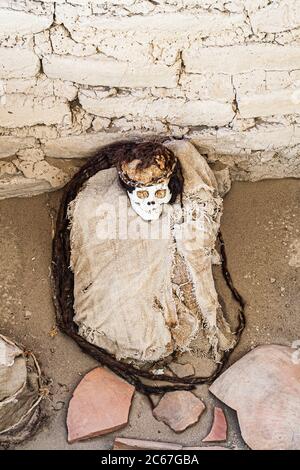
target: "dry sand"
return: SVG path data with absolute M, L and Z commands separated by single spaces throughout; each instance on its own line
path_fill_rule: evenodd
M 50 380 L 50 394 L 43 407 L 45 417 L 40 430 L 31 440 L 16 447 L 20 449 L 111 449 L 114 434 L 71 445 L 67 444 L 65 423 L 68 403 L 75 386 L 86 372 L 97 365 L 95 361 L 80 351 L 74 342 L 56 330 L 50 283 L 51 243 L 55 217 L 61 194 L 57 192 L 26 199 L 8 199 L 0 202 L 0 232 L 1 236 L 0 257 L 0 331 L 35 352 L 41 364 L 44 373 Z M 247 301 L 247 325 L 240 343 L 230 357 L 231 362 L 236 360 L 257 344 L 274 343 L 291 345 L 293 341 L 300 339 L 300 300 L 299 277 L 300 255 L 300 180 L 285 179 L 252 183 L 236 183 L 225 199 L 225 208 L 222 220 L 222 230 L 226 245 L 230 270 L 236 286 Z M 208 392 L 206 386 L 200 386 L 195 393 L 205 401 L 207 409 L 197 425 L 180 434 L 175 434 L 165 425 L 156 421 L 152 416 L 148 399 L 136 393 L 130 415 L 130 425 L 118 432 L 118 436 L 177 442 L 194 446 L 198 446 L 210 427 L 213 406 L 217 402 Z M 229 446 L 245 447 L 240 435 L 235 413 L 227 408 L 226 413 L 229 423 Z

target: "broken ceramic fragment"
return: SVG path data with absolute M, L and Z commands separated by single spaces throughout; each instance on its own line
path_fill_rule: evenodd
M 289 347 L 277 345 L 265 345 L 256 348 L 244 356 L 220 376 L 210 387 L 210 391 L 219 399 L 232 408 L 236 410 L 243 438 L 250 448 L 256 450 L 293 450 L 300 449 L 300 432 L 299 428 L 300 406 L 300 362 L 295 354 L 295 350 Z
M 194 446 L 196 447 L 183 447 L 183 450 L 199 450 L 203 451 L 206 450 L 212 451 L 221 450 L 233 450 L 235 449 L 231 449 L 221 446 L 206 446 L 198 447 Z
M 179 445 L 166 442 L 162 442 L 147 440 L 134 439 L 120 438 L 117 437 L 114 442 L 113 450 L 181 450 L 183 446 Z
M 129 412 L 134 391 L 135 388 L 104 368 L 99 367 L 87 373 L 75 390 L 69 405 L 67 420 L 68 434 L 68 440 L 70 443 L 110 433 L 125 426 L 128 422 Z
M 192 447 L 184 447 L 180 444 L 174 444 L 170 442 L 166 442 L 152 441 L 137 439 L 129 439 L 120 437 L 116 437 L 113 448 L 113 450 L 230 450 L 226 447 L 216 446 Z
M 204 438 L 202 442 L 217 442 L 226 441 L 227 439 L 227 423 L 226 418 L 222 409 L 218 407 L 214 407 L 214 417 L 212 426 L 210 431 L 208 435 Z
M 163 442 L 147 440 L 132 439 L 124 438 L 119 438 L 117 437 L 114 442 L 113 450 L 229 450 L 228 448 L 220 446 L 216 446 L 190 447 L 184 447 L 179 444 L 175 444 L 167 442 Z
M 176 432 L 181 432 L 198 421 L 205 408 L 204 403 L 192 393 L 188 391 L 167 392 L 160 401 L 158 405 L 154 408 L 153 413 L 154 417 L 159 421 L 163 421 L 167 425 Z
M 189 377 L 195 375 L 195 370 L 192 364 L 186 363 L 188 364 L 172 363 L 168 366 L 171 370 L 176 376 L 180 378 Z

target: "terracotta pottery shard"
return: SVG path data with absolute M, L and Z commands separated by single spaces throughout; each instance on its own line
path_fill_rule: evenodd
M 206 450 L 231 450 L 227 448 L 220 446 L 213 446 L 207 447 L 209 446 L 197 447 L 184 447 L 179 444 L 175 444 L 167 442 L 163 442 L 147 440 L 132 439 L 122 438 L 116 437 L 114 443 L 113 450 L 201 450 L 205 451 Z
M 129 412 L 134 391 L 134 387 L 125 382 L 115 375 L 104 368 L 99 367 L 87 373 L 75 390 L 72 398 L 69 404 L 67 419 L 68 435 L 68 441 L 71 443 L 76 441 L 107 434 L 123 427 L 128 423 Z
M 299 426 L 300 408 L 300 362 L 296 349 L 277 345 L 264 345 L 256 348 L 244 356 L 220 376 L 210 387 L 210 391 L 227 405 L 236 410 L 243 438 L 250 448 L 256 450 L 300 450 L 300 430 Z
M 227 423 L 226 418 L 222 409 L 218 407 L 214 407 L 214 418 L 213 422 L 212 427 L 208 435 L 204 438 L 202 442 L 217 442 L 226 441 L 227 439 Z
M 121 438 L 116 438 L 114 442 L 113 450 L 181 450 L 183 446 L 179 445 L 166 442 L 162 442 L 146 440 L 133 439 Z
M 182 432 L 188 427 L 197 422 L 205 409 L 204 403 L 192 393 L 188 391 L 167 392 L 153 411 L 153 415 L 158 421 L 162 421 L 176 432 Z
M 193 376 L 195 373 L 195 371 L 193 365 L 188 363 L 186 364 L 175 363 L 171 363 L 169 367 L 176 376 L 180 378 Z
M 210 450 L 214 451 L 221 450 L 234 450 L 221 446 L 204 446 L 200 447 L 183 447 L 182 450 L 198 450 L 203 451 Z

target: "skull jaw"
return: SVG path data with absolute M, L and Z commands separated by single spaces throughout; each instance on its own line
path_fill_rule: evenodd
M 163 207 L 164 206 L 160 205 L 156 207 L 149 208 L 148 210 L 133 202 L 131 202 L 132 208 L 143 220 L 147 221 L 158 220 L 162 212 Z

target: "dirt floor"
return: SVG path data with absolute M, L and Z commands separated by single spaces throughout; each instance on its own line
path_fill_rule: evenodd
M 111 448 L 114 437 L 118 436 L 166 441 L 193 446 L 201 445 L 201 439 L 206 435 L 211 423 L 213 405 L 217 402 L 208 392 L 206 386 L 197 387 L 196 394 L 203 399 L 207 407 L 198 424 L 180 434 L 176 434 L 163 424 L 153 419 L 148 399 L 136 393 L 132 405 L 129 425 L 116 433 L 84 442 L 68 445 L 66 437 L 66 417 L 68 402 L 75 387 L 85 373 L 97 365 L 95 361 L 80 351 L 76 344 L 56 330 L 50 282 L 51 245 L 55 216 L 61 192 L 24 199 L 11 199 L 0 201 L 0 332 L 33 350 L 39 359 L 43 372 L 50 380 L 50 394 L 43 406 L 45 416 L 40 431 L 30 440 L 16 447 L 20 449 L 106 449 Z M 240 342 L 230 358 L 232 363 L 256 345 L 273 343 L 291 345 L 293 341 L 300 339 L 300 299 L 299 278 L 300 256 L 300 180 L 285 179 L 252 183 L 235 183 L 225 199 L 225 207 L 222 222 L 222 230 L 226 245 L 229 267 L 235 284 L 247 302 L 246 316 L 247 325 Z M 226 414 L 229 424 L 228 447 L 245 448 L 239 432 L 235 412 L 226 407 Z

